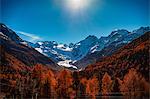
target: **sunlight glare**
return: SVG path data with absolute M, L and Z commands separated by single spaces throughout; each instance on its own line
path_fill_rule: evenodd
M 67 8 L 73 12 L 76 12 L 80 10 L 80 11 L 85 9 L 89 6 L 90 2 L 89 1 L 91 0 L 66 0 Z

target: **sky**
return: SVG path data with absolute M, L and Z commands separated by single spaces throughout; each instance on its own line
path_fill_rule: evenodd
M 4 23 L 5 24 L 12 29 L 15 30 L 22 39 L 27 40 L 32 42 L 41 41 L 56 41 L 60 43 L 64 43 L 68 44 L 71 43 L 75 43 L 85 38 L 89 35 L 94 35 L 98 37 L 105 36 L 109 35 L 113 30 L 118 29 L 126 29 L 130 31 L 131 31 L 138 28 L 142 26 L 149 26 L 150 24 L 149 18 L 150 16 L 149 12 L 150 0 L 0 0 L 0 6 L 1 4 L 0 11 L 0 22 Z

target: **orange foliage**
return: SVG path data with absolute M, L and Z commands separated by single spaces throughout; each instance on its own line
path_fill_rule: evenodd
M 98 81 L 96 77 L 91 78 L 93 79 L 88 80 L 86 88 L 86 93 L 90 95 L 90 97 L 91 95 L 93 99 L 97 98 L 95 97 L 98 93 L 99 92 L 99 88 Z
M 57 83 L 54 75 L 52 71 L 51 70 L 47 70 L 49 71 L 42 73 L 40 77 L 42 79 L 40 80 L 42 85 L 47 84 L 48 83 L 50 87 L 51 92 L 55 92 L 56 84 Z
M 92 99 L 96 99 L 96 97 L 94 96 L 98 95 L 99 90 L 99 86 L 97 78 L 94 76 L 93 78 L 88 80 L 85 78 L 82 79 L 81 82 L 84 86 L 85 85 L 86 90 L 86 94 L 90 96 Z
M 49 68 L 42 66 L 44 65 L 39 64 L 35 65 L 33 69 L 32 76 L 32 77 L 37 79 L 34 80 L 35 85 L 34 83 L 33 86 L 37 85 L 39 81 L 39 85 L 38 88 L 39 86 L 41 96 L 45 97 L 43 98 L 48 98 L 54 96 L 55 93 L 56 95 L 55 91 L 56 93 L 56 86 L 57 82 L 55 78 L 55 75 L 54 75 L 52 70 L 48 69 Z
M 149 88 L 149 83 L 147 82 L 146 81 L 142 76 L 142 75 L 137 72 L 135 68 L 134 70 L 133 68 L 129 70 L 128 74 L 125 75 L 123 80 L 120 80 L 118 77 L 118 81 L 120 85 L 120 87 L 119 87 L 121 92 L 122 92 L 123 95 L 130 96 L 142 96 L 143 91 L 144 92 L 147 92 L 147 94 L 149 90 L 148 90 L 150 87 Z
M 56 79 L 58 83 L 57 84 L 57 91 L 56 89 L 59 98 L 62 97 L 66 98 L 67 97 L 72 97 L 73 98 L 75 93 L 73 89 L 72 88 L 73 81 L 72 74 L 71 72 L 66 70 L 62 70 L 62 72 L 61 70 L 57 77 L 57 79 Z
M 32 76 L 36 78 L 38 78 L 42 75 L 41 74 L 47 71 L 46 67 L 44 67 L 44 66 L 40 64 L 36 64 L 33 68 L 32 73 L 34 74 Z
M 103 77 L 102 80 L 102 94 L 104 95 L 108 95 L 110 91 L 111 93 L 112 90 L 112 82 L 111 78 L 108 74 L 107 72 L 106 72 Z
M 11 80 L 9 81 L 12 87 L 16 87 L 16 81 L 15 80 Z

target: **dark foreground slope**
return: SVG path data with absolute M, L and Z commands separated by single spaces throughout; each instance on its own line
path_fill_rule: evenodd
M 33 48 L 27 46 L 25 42 L 13 31 L 7 27 L 5 26 L 7 25 L 1 24 L 0 25 L 1 29 L 0 30 L 0 45 L 2 49 L 0 49 L 4 51 L 0 53 L 1 59 L 6 60 L 8 60 L 4 58 L 7 58 L 7 55 L 10 55 L 18 60 L 27 66 L 33 66 L 37 64 L 41 64 L 46 65 L 51 68 L 54 69 L 59 69 L 59 67 L 49 58 L 40 53 Z M 2 65 L 6 63 L 1 62 Z M 16 63 L 15 61 L 14 64 Z M 3 55 L 4 54 L 6 55 Z M 13 59 L 12 60 L 13 62 Z
M 39 91 L 38 89 L 42 87 L 39 84 L 42 80 L 40 76 L 41 73 L 47 74 L 48 73 L 46 72 L 51 73 L 55 71 L 60 70 L 60 67 L 56 64 L 49 58 L 40 53 L 34 49 L 28 46 L 15 32 L 10 29 L 5 25 L 0 23 L 0 98 L 2 99 L 7 97 L 8 99 L 30 98 L 32 98 L 33 93 Z

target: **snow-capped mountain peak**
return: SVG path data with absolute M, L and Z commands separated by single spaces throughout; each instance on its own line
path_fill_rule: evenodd
M 55 61 L 60 65 L 62 66 L 69 67 L 77 68 L 78 67 L 71 64 L 74 62 L 76 62 L 80 60 L 86 56 L 87 55 L 91 53 L 96 53 L 94 52 L 100 51 L 106 47 L 110 46 L 112 44 L 118 46 L 116 45 L 122 44 L 126 44 L 130 42 L 134 39 L 140 36 L 145 33 L 145 32 L 150 31 L 150 28 L 148 27 L 142 27 L 138 29 L 131 32 L 128 31 L 124 29 L 120 29 L 113 31 L 112 31 L 110 35 L 105 37 L 100 37 L 99 40 L 96 36 L 90 35 L 83 40 L 79 41 L 81 42 L 74 43 L 76 44 L 70 43 L 69 45 L 55 42 L 56 41 L 40 41 L 34 44 L 29 44 L 41 53 L 51 58 Z
M 37 44 L 42 45 L 43 43 L 44 42 L 39 42 L 41 41 L 37 42 Z
M 123 29 L 117 29 L 119 30 L 112 31 L 112 33 L 108 36 L 112 36 L 110 37 L 117 35 L 123 35 L 121 36 L 126 35 L 129 33 L 127 30 Z
M 150 27 L 140 27 L 140 28 L 132 31 L 132 33 L 141 34 L 143 34 L 143 32 L 146 32 L 150 30 Z

